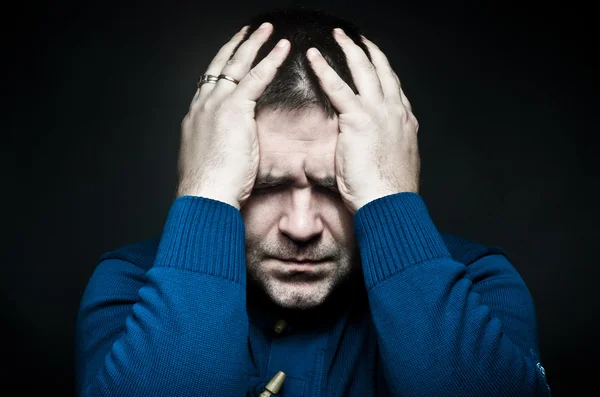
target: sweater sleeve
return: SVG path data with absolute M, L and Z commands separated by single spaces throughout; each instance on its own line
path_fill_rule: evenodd
M 550 395 L 543 368 L 538 359 L 536 316 L 531 296 L 522 279 L 504 255 L 497 254 L 484 256 L 467 267 L 453 259 L 440 234 L 433 223 L 421 196 L 415 193 L 406 192 L 383 197 L 367 204 L 357 211 L 354 220 L 370 307 L 382 359 L 384 376 L 392 395 L 413 396 L 485 396 L 489 395 L 534 396 Z
M 246 280 L 244 226 L 239 210 L 224 203 L 202 197 L 184 196 L 174 200 L 167 217 L 154 262 L 147 271 L 128 261 L 116 258 L 100 260 L 87 284 L 79 308 L 76 331 L 77 394 L 84 396 L 187 396 L 192 395 L 215 396 L 245 396 L 247 389 L 249 361 L 248 340 L 248 321 L 246 309 Z

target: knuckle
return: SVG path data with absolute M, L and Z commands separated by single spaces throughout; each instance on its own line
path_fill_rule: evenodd
M 240 64 L 241 62 L 241 60 L 235 57 L 231 57 L 233 58 L 228 59 L 226 63 L 226 66 L 235 66 Z
M 414 128 L 418 129 L 419 123 L 415 115 L 411 112 L 410 112 L 408 117 L 408 121 Z
M 213 60 L 209 66 L 208 70 L 220 70 L 221 66 L 226 64 L 229 57 L 229 55 L 223 54 L 218 54 Z M 215 73 L 210 73 L 213 74 Z
M 193 121 L 192 116 L 189 112 L 184 118 L 181 123 L 181 135 L 184 140 L 188 139 L 192 133 L 193 129 L 194 122 Z
M 418 123 L 417 117 L 416 117 L 414 113 L 411 110 L 407 113 L 409 113 L 409 117 L 412 122 L 414 123 Z
M 362 62 L 361 63 L 361 68 L 364 70 L 369 72 L 374 70 L 375 69 L 373 64 L 372 64 L 368 59 Z
M 345 87 L 346 84 L 345 84 L 341 79 L 336 81 L 331 84 L 331 88 L 332 90 L 337 92 L 342 91 Z
M 393 105 L 396 115 L 400 117 L 401 121 L 405 122 L 407 119 L 408 115 L 406 110 L 400 99 L 396 99 L 395 101 L 394 99 L 394 105 Z
M 201 103 L 199 105 L 197 108 L 198 112 L 203 113 L 209 112 L 214 110 L 215 106 L 214 99 L 213 99 L 209 97 Z
M 230 57 L 231 58 L 235 53 L 234 49 L 236 48 L 232 45 L 236 43 L 229 42 L 220 49 L 211 62 L 208 69 L 221 69 L 223 64 L 224 66 Z
M 402 111 L 401 115 L 403 123 L 406 124 L 410 124 L 410 114 L 404 106 L 402 106 Z
M 254 67 L 256 68 L 252 68 L 248 74 L 253 80 L 262 81 L 264 80 L 265 76 L 264 77 L 264 73 L 260 68 Z
M 409 108 L 407 108 L 403 105 L 399 105 L 398 108 L 398 113 L 401 123 L 406 126 L 410 128 L 414 128 L 414 126 L 418 124 L 418 122 L 416 118 Z
M 263 59 L 263 61 L 266 63 L 270 63 L 277 62 L 281 57 L 282 56 L 281 53 L 275 50 L 271 50 Z
M 218 106 L 212 98 L 208 97 L 202 101 L 198 101 L 190 110 L 189 116 L 192 120 L 198 117 L 203 117 L 203 115 L 215 112 Z
M 349 45 L 356 44 L 353 39 L 346 34 L 344 35 L 338 35 L 338 40 L 346 45 Z
M 419 123 L 417 119 L 412 112 L 408 111 L 405 111 L 404 114 L 403 118 L 403 122 L 408 128 L 416 133 L 419 127 Z

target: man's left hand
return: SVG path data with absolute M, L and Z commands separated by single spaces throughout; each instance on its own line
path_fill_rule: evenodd
M 335 156 L 335 164 L 338 189 L 346 206 L 352 214 L 369 202 L 388 195 L 403 192 L 419 192 L 420 159 L 417 138 L 418 122 L 412 112 L 410 103 L 402 91 L 399 78 L 392 69 L 387 58 L 377 46 L 362 35 L 362 39 L 369 50 L 372 59 L 372 63 L 364 51 L 350 38 L 343 33 L 334 32 L 334 36 L 346 55 L 358 95 L 349 87 L 329 65 L 320 53 L 311 54 L 312 49 L 308 50 L 307 55 L 324 91 L 339 114 L 338 118 L 339 132 Z

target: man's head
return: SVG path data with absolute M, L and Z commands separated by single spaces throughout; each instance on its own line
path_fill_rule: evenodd
M 256 113 L 267 107 L 276 110 L 296 110 L 315 106 L 324 110 L 330 119 L 337 113 L 319 84 L 318 78 L 313 71 L 306 56 L 306 51 L 311 47 L 317 48 L 340 77 L 358 94 L 344 52 L 332 35 L 333 28 L 339 27 L 363 49 L 370 60 L 371 58 L 368 48 L 360 39 L 361 30 L 351 22 L 322 11 L 302 7 L 298 8 L 277 9 L 273 11 L 255 15 L 245 24 L 249 26 L 244 37 L 233 52 L 234 53 L 264 21 L 273 23 L 273 31 L 266 42 L 259 50 L 252 64 L 252 68 L 266 57 L 280 39 L 285 38 L 290 41 L 291 47 L 288 55 L 278 70 L 276 75 L 256 104 Z
M 304 310 L 318 307 L 330 299 L 333 293 L 352 283 L 361 273 L 359 254 L 353 230 L 353 217 L 346 208 L 337 190 L 334 159 L 338 130 L 337 113 L 322 89 L 306 57 L 306 50 L 311 47 L 317 47 L 336 72 L 356 91 L 344 53 L 332 36 L 333 28 L 340 27 L 368 53 L 360 38 L 360 31 L 350 23 L 322 12 L 303 9 L 293 9 L 254 16 L 245 38 L 263 22 L 271 22 L 274 27 L 273 33 L 258 53 L 253 66 L 266 56 L 280 38 L 287 38 L 291 43 L 291 50 L 272 82 L 257 102 L 256 115 L 260 155 L 259 169 L 254 191 L 241 210 L 245 223 L 248 278 L 248 285 L 263 293 L 274 303 L 282 308 Z M 299 258 L 324 261 L 312 266 L 309 271 L 298 271 L 282 259 Z

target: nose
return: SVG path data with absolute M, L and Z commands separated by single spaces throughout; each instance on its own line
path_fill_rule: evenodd
M 291 239 L 300 242 L 304 243 L 313 239 L 319 236 L 323 233 L 323 223 L 321 218 L 321 214 L 316 201 L 309 187 L 304 189 L 294 190 L 291 195 L 289 201 L 285 201 L 283 214 L 279 222 L 279 228 L 281 232 Z

